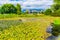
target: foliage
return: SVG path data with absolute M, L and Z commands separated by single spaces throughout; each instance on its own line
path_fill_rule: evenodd
M 56 36 L 60 35 L 60 25 L 53 24 L 52 33 L 52 35 Z
M 7 13 L 16 13 L 16 9 L 17 10 L 15 6 L 12 4 L 3 4 L 5 5 L 1 6 L 1 10 L 0 8 L 2 14 Z
M 53 8 L 51 8 L 55 13 L 55 11 L 60 9 L 60 4 L 58 3 L 53 4 L 51 7 Z
M 25 14 L 29 14 L 29 11 L 27 10 L 26 9 Z
M 54 0 L 54 4 L 51 6 L 52 12 L 53 10 L 52 16 L 60 16 L 60 0 Z
M 60 3 L 60 0 L 54 0 L 55 3 Z
M 56 24 L 60 25 L 60 19 L 55 19 L 53 23 Z
M 50 9 L 46 9 L 44 13 L 46 15 L 51 15 L 52 14 L 52 10 Z
M 17 8 L 16 6 L 17 10 L 17 14 L 21 14 L 21 8 L 20 4 L 17 4 Z
M 53 4 L 51 8 L 53 12 L 52 15 L 53 16 L 60 16 L 60 4 L 56 3 L 57 4 Z
M 5 4 L 1 6 L 0 9 L 0 13 L 3 14 L 12 14 L 10 13 L 15 14 L 18 13 L 16 14 L 21 14 L 21 8 L 20 4 L 18 4 L 15 6 L 12 4 Z
M 60 18 L 60 9 L 58 10 L 56 10 L 53 14 L 52 12 L 52 16 L 59 16 Z
M 43 13 L 46 15 L 56 16 L 60 16 L 60 3 L 57 3 L 57 2 L 53 4 L 50 9 L 45 9 L 47 10 Z M 54 1 L 55 1 L 56 0 L 54 0 Z
M 52 30 L 52 34 L 55 36 L 59 36 L 60 34 L 60 20 L 57 20 L 57 18 L 54 22 Z

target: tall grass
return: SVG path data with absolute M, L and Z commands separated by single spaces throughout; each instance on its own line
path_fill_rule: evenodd
M 0 20 L 0 31 L 2 31 L 8 28 L 12 25 L 12 26 L 16 26 L 20 24 L 22 21 L 23 20 Z
M 37 21 L 33 22 L 32 20 L 31 22 L 27 22 L 21 23 L 20 24 L 16 26 L 12 25 L 8 28 L 2 31 L 0 31 L 0 40 L 44 40 L 45 39 L 44 34 L 44 30 L 42 30 L 43 28 L 42 29 L 40 25 L 41 23 Z M 12 22 L 15 24 L 17 23 Z M 7 25 L 9 25 L 8 23 Z M 11 21 L 10 20 L 10 22 L 11 22 Z

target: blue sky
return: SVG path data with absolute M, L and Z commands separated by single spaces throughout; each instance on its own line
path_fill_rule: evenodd
M 0 0 L 0 4 L 4 4 L 8 3 L 17 4 L 17 3 L 21 4 L 22 9 L 31 9 L 38 8 L 39 10 L 39 8 L 43 9 L 44 8 L 45 9 L 50 7 L 51 4 L 52 6 L 53 0 Z

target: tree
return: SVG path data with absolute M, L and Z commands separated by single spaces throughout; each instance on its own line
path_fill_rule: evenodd
M 60 4 L 56 3 L 57 4 L 53 4 L 51 7 L 52 10 L 55 11 L 60 9 Z
M 52 11 L 53 9 L 53 14 L 51 15 L 56 16 L 60 16 L 60 0 L 54 0 L 54 3 L 51 7 Z
M 51 15 L 52 11 L 51 9 L 46 9 L 44 13 L 46 14 L 44 15 Z
M 60 8 L 58 11 L 57 9 L 53 15 L 56 16 L 60 16 Z
M 20 4 L 17 4 L 17 8 L 16 6 L 17 10 L 17 14 L 21 14 L 21 8 Z
M 17 10 L 15 6 L 12 4 L 3 4 L 5 5 L 1 6 L 1 13 L 16 13 L 16 9 Z
M 54 0 L 55 3 L 60 3 L 60 0 Z
M 28 8 L 25 12 L 25 14 L 29 14 L 29 11 Z
M 52 5 L 52 9 L 55 10 L 56 10 L 60 9 L 60 0 L 54 0 L 54 4 Z

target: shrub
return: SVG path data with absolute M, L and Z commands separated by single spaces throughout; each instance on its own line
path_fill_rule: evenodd
M 60 35 L 60 25 L 58 25 L 54 24 L 52 29 L 52 33 L 55 37 L 56 36 Z
M 57 10 L 53 13 L 50 15 L 55 16 L 60 16 L 60 9 L 58 10 Z
M 45 10 L 44 14 L 47 15 L 51 15 L 52 14 L 52 10 L 50 9 L 46 9 L 48 10 Z
M 26 10 L 25 14 L 29 14 L 29 12 L 30 11 Z
M 52 31 L 52 35 L 56 36 L 60 35 L 60 21 L 59 20 L 55 20 L 53 26 Z

